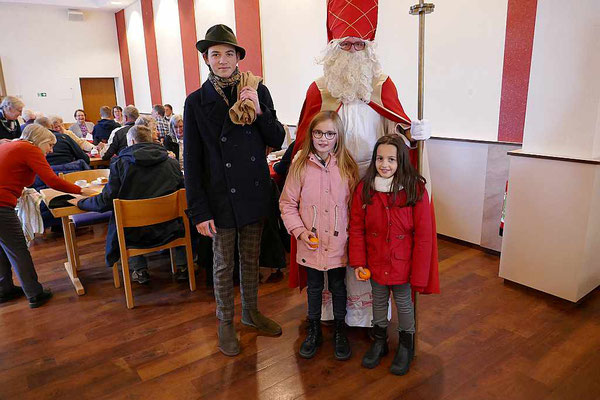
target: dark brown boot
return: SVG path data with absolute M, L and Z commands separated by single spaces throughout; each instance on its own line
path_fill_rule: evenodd
M 219 321 L 218 334 L 219 344 L 218 346 L 219 350 L 224 354 L 228 356 L 237 356 L 240 352 L 240 348 L 239 341 L 236 334 L 235 328 L 232 321 Z

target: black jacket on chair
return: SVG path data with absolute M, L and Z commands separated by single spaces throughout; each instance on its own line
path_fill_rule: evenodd
M 183 187 L 183 177 L 177 161 L 168 157 L 167 150 L 159 144 L 151 143 L 139 143 L 122 150 L 117 158 L 111 163 L 109 180 L 101 194 L 78 201 L 78 207 L 87 211 L 105 212 L 113 209 L 113 200 L 117 198 L 127 200 L 145 199 L 162 196 L 172 193 Z M 182 220 L 179 219 L 146 227 L 124 229 L 128 247 L 147 248 L 167 243 L 175 238 L 184 236 L 184 228 Z M 106 264 L 111 267 L 120 257 L 115 217 L 113 213 L 109 222 L 106 244 Z
M 121 125 L 111 119 L 100 119 L 94 127 L 92 133 L 94 143 L 96 146 L 99 142 L 108 140 L 113 130 L 120 127 Z
M 116 131 L 114 135 L 111 143 L 109 147 L 105 153 L 102 157 L 103 160 L 108 160 L 114 156 L 114 155 L 118 155 L 121 150 L 127 147 L 127 134 L 130 129 L 134 126 L 134 122 L 127 122 L 124 126 Z
M 270 94 L 267 88 L 261 82 L 257 90 L 262 113 L 252 125 L 233 125 L 228 114 L 229 107 L 210 82 L 206 81 L 202 87 L 187 97 L 184 110 L 184 167 L 189 216 L 194 224 L 213 219 L 217 228 L 238 228 L 261 220 L 268 215 L 270 206 L 270 176 L 266 158 L 266 146 L 280 148 L 285 136 L 284 128 L 277 119 Z
M 67 135 L 53 131 L 52 132 L 56 137 L 57 141 L 53 148 L 52 152 L 46 155 L 46 159 L 50 165 L 60 165 L 70 163 L 79 160 L 83 160 L 86 164 L 90 164 L 90 158 L 72 138 Z

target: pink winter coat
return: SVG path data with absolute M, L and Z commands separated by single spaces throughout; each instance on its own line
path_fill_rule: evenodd
M 323 271 L 347 266 L 347 246 L 348 236 L 347 231 L 349 219 L 349 202 L 351 194 L 347 181 L 341 177 L 335 157 L 331 154 L 327 166 L 323 166 L 312 153 L 306 164 L 302 179 L 296 179 L 289 173 L 280 198 L 281 217 L 289 233 L 297 238 L 306 229 L 315 233 L 319 240 L 319 247 L 315 250 L 308 249 L 304 242 L 298 241 L 296 260 L 298 264 Z

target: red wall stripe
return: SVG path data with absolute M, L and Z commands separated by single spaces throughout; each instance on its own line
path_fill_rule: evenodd
M 119 48 L 120 57 L 124 91 L 126 105 L 134 104 L 134 100 L 132 80 L 127 38 L 126 29 L 124 10 L 115 13 L 116 28 L 117 30 L 117 37 Z
M 262 55 L 261 34 L 260 17 L 259 0 L 234 0 L 235 7 L 236 35 L 239 43 L 246 51 L 246 56 L 244 60 L 240 62 L 240 70 L 244 71 L 248 70 L 259 76 L 263 76 L 262 63 Z
M 498 136 L 499 141 L 515 142 L 522 143 L 526 111 L 531 62 L 537 5 L 537 0 L 508 0 L 508 6 L 506 34 L 501 96 Z
M 162 104 L 161 88 L 158 61 L 154 22 L 153 9 L 152 0 L 141 0 L 142 18 L 143 22 L 146 53 L 151 98 L 152 104 Z
M 183 60 L 184 70 L 184 76 L 186 91 L 188 95 L 200 87 L 199 57 L 198 52 L 195 46 L 197 39 L 195 17 L 194 0 L 179 0 L 178 2 Z

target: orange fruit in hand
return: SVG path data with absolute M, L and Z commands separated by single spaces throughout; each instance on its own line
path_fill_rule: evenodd
M 370 279 L 371 275 L 371 273 L 369 269 L 365 268 L 363 268 L 363 272 L 359 271 L 358 276 L 362 279 L 366 280 Z
M 318 248 L 319 240 L 317 237 L 310 237 L 309 240 L 311 242 L 310 247 L 315 249 Z

